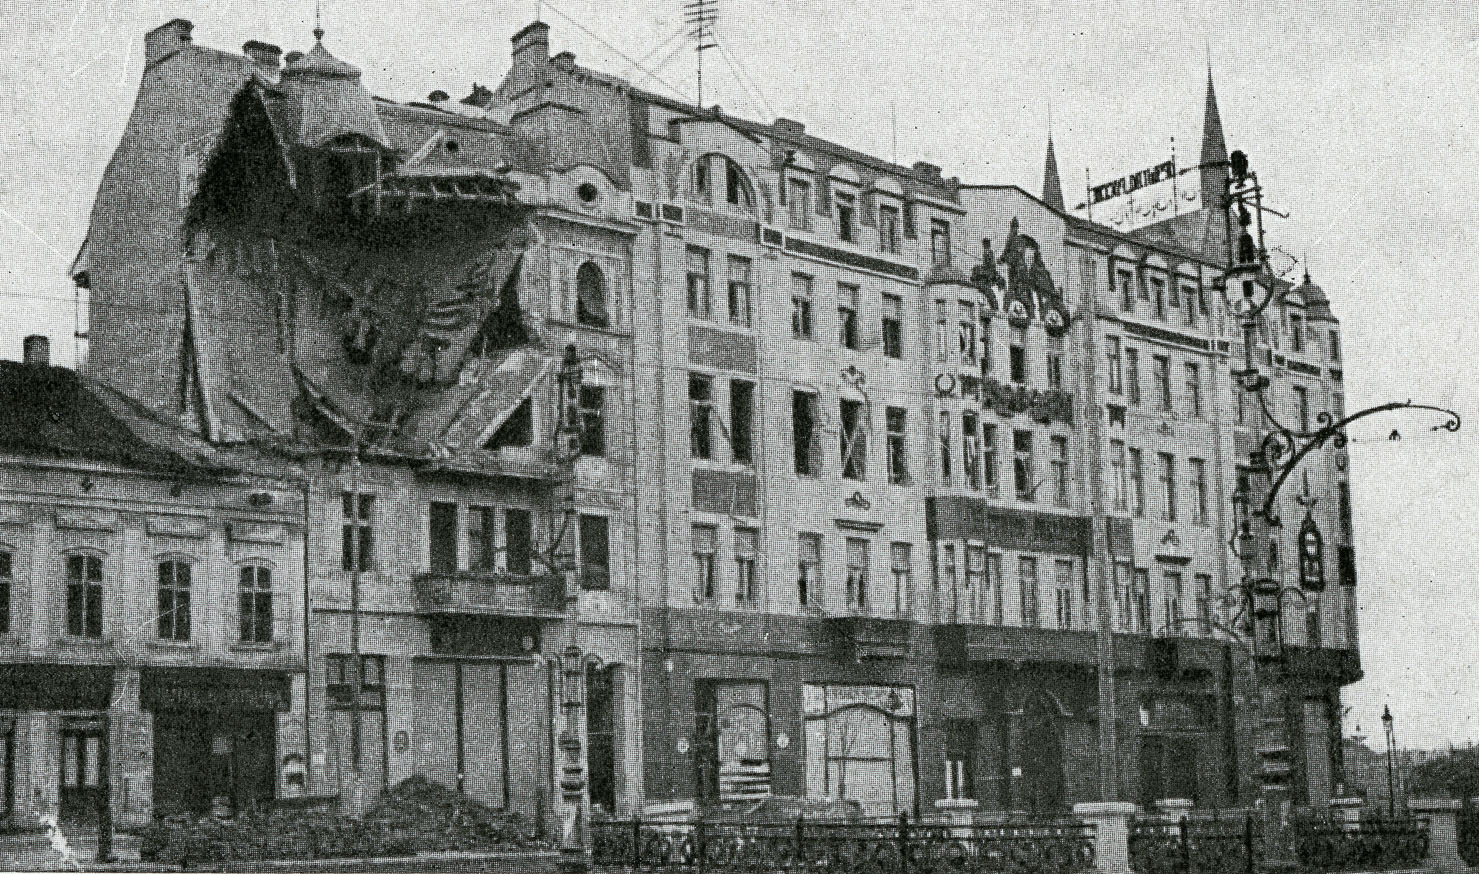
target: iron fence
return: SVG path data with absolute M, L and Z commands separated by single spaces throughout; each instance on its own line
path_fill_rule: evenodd
M 1416 818 L 1378 818 L 1372 817 L 1353 823 L 1320 819 L 1299 820 L 1293 823 L 1292 836 L 1296 860 L 1302 869 L 1309 872 L 1369 872 L 1420 867 L 1427 856 L 1429 837 L 1426 825 Z
M 1161 818 L 1136 819 L 1131 826 L 1128 849 L 1131 869 L 1139 874 L 1254 874 L 1257 851 L 1257 831 L 1255 818 L 1247 814 L 1238 816 L 1184 817 L 1174 823 Z
M 835 872 L 845 874 L 1078 874 L 1094 867 L 1094 835 L 1092 827 L 1074 820 L 1015 822 L 993 825 L 916 824 L 903 814 L 896 820 L 861 822 L 811 822 L 802 817 L 783 823 L 624 820 L 592 823 L 593 862 L 599 866 L 628 868 L 636 871 L 751 872 Z

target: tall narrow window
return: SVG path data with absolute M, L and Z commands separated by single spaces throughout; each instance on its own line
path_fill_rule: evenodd
M 487 573 L 495 572 L 497 566 L 496 523 L 496 511 L 493 507 L 479 506 L 469 506 L 468 511 L 468 537 L 469 569 L 476 572 Z
M 1149 587 L 1149 570 L 1141 568 L 1133 569 L 1131 597 L 1134 609 L 1133 618 L 1134 626 L 1133 630 L 1139 633 L 1148 633 L 1150 629 L 1151 613 Z
M 1106 340 L 1108 391 L 1113 394 L 1123 394 L 1123 389 L 1121 339 L 1117 336 L 1108 336 Z
M 1131 271 L 1118 271 L 1118 282 L 1121 294 L 1121 307 L 1124 312 L 1133 313 L 1135 308 L 1135 274 Z
M 813 290 L 813 277 L 803 274 L 793 273 L 791 278 L 792 290 L 792 330 L 794 339 L 814 339 Z
M 1002 558 L 1001 553 L 992 552 L 987 554 L 987 576 L 988 584 L 992 592 L 992 607 L 991 620 L 994 624 L 1001 625 L 1004 620 L 1004 600 Z
M 709 251 L 703 248 L 690 246 L 687 250 L 687 305 L 689 314 L 696 317 L 710 318 L 712 307 L 710 285 Z
M 753 208 L 753 200 L 750 188 L 738 164 L 732 160 L 724 159 L 726 183 L 726 200 L 728 204 L 749 209 Z
M 860 338 L 858 321 L 859 313 L 859 288 L 856 286 L 838 283 L 838 292 L 839 343 L 842 347 L 853 350 L 860 349 Z
M 1057 627 L 1061 629 L 1071 629 L 1074 623 L 1073 560 L 1059 559 L 1055 561 L 1055 608 Z
M 959 602 L 959 583 L 957 569 L 956 545 L 948 543 L 941 546 L 941 577 L 945 588 L 956 607 L 957 619 L 965 607 Z
M 1014 382 L 1024 384 L 1027 380 L 1026 331 L 1025 327 L 1015 327 L 1011 328 L 1011 344 L 1009 350 L 1010 379 Z
M 344 571 L 358 570 L 364 572 L 371 570 L 373 564 L 374 542 L 374 532 L 372 522 L 374 495 L 362 493 L 358 495 L 358 508 L 354 506 L 353 493 L 345 492 L 342 497 L 342 555 L 341 566 Z
M 961 416 L 962 428 L 962 454 L 965 483 L 970 489 L 979 491 L 982 487 L 981 452 L 978 417 L 974 411 L 964 411 Z
M 691 531 L 693 564 L 694 599 L 699 602 L 712 601 L 716 595 L 715 562 L 717 531 L 714 525 L 694 524 Z
M 1191 478 L 1190 483 L 1192 494 L 1192 522 L 1196 524 L 1208 524 L 1208 485 L 1205 459 L 1193 458 L 1189 461 Z
M 1153 364 L 1158 403 L 1158 409 L 1169 413 L 1172 409 L 1172 391 L 1169 362 L 1169 356 L 1161 355 L 1155 355 Z
M 862 402 L 842 398 L 839 403 L 840 433 L 840 453 L 843 478 L 865 481 L 867 461 L 867 429 Z
M 951 486 L 953 478 L 953 462 L 951 444 L 951 423 L 949 411 L 941 411 L 939 415 L 939 426 L 938 430 L 939 446 L 940 481 L 942 486 Z
M 964 608 L 968 616 L 974 620 L 985 619 L 989 610 L 989 594 L 986 590 L 986 547 L 979 544 L 967 544 L 965 553 L 964 598 Z
M 1203 412 L 1202 393 L 1199 364 L 1195 362 L 1185 362 L 1185 412 L 1187 416 L 1194 418 L 1202 418 Z
M 821 606 L 820 600 L 821 560 L 821 535 L 812 533 L 803 533 L 798 535 L 798 566 L 797 589 L 798 602 L 801 607 Z
M 184 561 L 170 560 L 158 564 L 157 637 L 163 640 L 189 641 L 191 636 L 191 566 Z
M 944 301 L 935 301 L 936 319 L 936 360 L 943 362 L 949 360 L 951 349 L 951 343 L 949 321 L 949 304 Z
M 11 629 L 11 601 L 13 577 L 13 554 L 8 551 L 0 551 L 0 634 L 8 634 Z M 6 812 L 6 806 L 0 803 L 0 813 Z
M 1159 318 L 1166 318 L 1166 283 L 1163 277 L 1149 277 L 1149 283 L 1153 299 L 1155 316 Z
M 593 262 L 586 262 L 581 265 L 576 274 L 577 297 L 577 321 L 581 324 L 599 327 L 608 327 L 610 323 L 610 314 L 607 306 L 604 277 L 599 267 Z
M 1342 537 L 1347 540 L 1351 538 L 1353 530 L 1353 516 L 1350 487 L 1348 482 L 1342 481 L 1338 483 L 1338 506 L 1339 526 Z
M 1165 625 L 1166 633 L 1170 635 L 1181 635 L 1185 633 L 1183 612 L 1184 586 L 1182 574 L 1176 571 L 1165 571 L 1164 575 L 1165 597 Z
M 856 196 L 849 192 L 834 191 L 832 198 L 836 212 L 837 226 L 839 239 L 844 242 L 853 242 L 855 238 L 855 224 Z
M 1158 453 L 1159 477 L 1162 489 L 1162 518 L 1168 521 L 1175 521 L 1177 517 L 1176 484 L 1175 457 L 1170 453 Z
M 906 542 L 896 542 L 891 545 L 891 571 L 893 586 L 894 612 L 898 616 L 906 615 L 909 610 L 912 588 L 912 546 Z
M 900 407 L 887 407 L 886 413 L 888 479 L 891 484 L 905 485 L 910 482 L 908 466 L 907 435 L 907 411 Z
M 756 606 L 760 601 L 756 568 L 758 549 L 758 530 L 753 528 L 736 528 L 734 532 L 734 548 L 736 575 L 735 602 L 741 606 Z
M 1297 313 L 1290 313 L 1289 318 L 1291 351 L 1297 353 L 1303 352 L 1305 347 L 1304 328 L 1304 320 L 1302 315 Z
M 742 380 L 730 380 L 730 414 L 729 431 L 732 461 L 742 464 L 752 464 L 754 444 L 753 436 L 754 396 L 755 383 Z
M 245 643 L 270 643 L 274 638 L 273 619 L 273 594 L 270 568 L 258 565 L 246 565 L 239 570 L 239 641 Z
M 1180 286 L 1174 281 L 1168 282 L 1167 291 L 1169 298 L 1169 306 L 1172 308 L 1177 308 L 1181 306 L 1180 293 Z
M 1305 386 L 1294 385 L 1292 389 L 1294 398 L 1296 418 L 1301 432 L 1310 432 L 1310 412 L 1308 390 Z
M 1037 485 L 1034 481 L 1033 436 L 1030 431 L 1014 431 L 1013 436 L 1015 490 L 1017 499 L 1023 501 L 1033 501 Z
M 955 800 L 976 798 L 973 774 L 975 754 L 976 722 L 970 719 L 949 719 L 946 723 L 945 766 L 945 798 Z
M 1054 488 L 1054 501 L 1057 506 L 1064 507 L 1069 506 L 1069 475 L 1068 442 L 1067 437 L 1054 435 L 1050 439 L 1052 475 Z
M 796 178 L 787 178 L 787 199 L 789 227 L 798 230 L 809 230 L 811 225 L 811 187 L 808 181 Z
M 1131 405 L 1141 405 L 1141 391 L 1139 361 L 1139 350 L 1134 348 L 1126 348 L 1127 383 L 1128 399 Z
M 610 590 L 610 564 L 609 521 L 606 516 L 591 514 L 580 514 L 578 518 L 580 577 L 581 588 L 588 590 Z
M 689 380 L 690 434 L 690 455 L 698 459 L 709 459 L 713 457 L 712 446 L 712 379 L 706 375 L 690 374 Z
M 1047 384 L 1050 389 L 1062 389 L 1063 342 L 1061 337 L 1049 337 L 1047 342 L 1046 371 Z
M 95 556 L 67 556 L 67 633 L 75 637 L 102 637 L 102 560 Z
M 1144 517 L 1145 499 L 1145 485 L 1143 455 L 1142 450 L 1132 447 L 1129 451 L 1131 490 L 1130 488 L 1131 510 L 1133 516 Z
M 792 394 L 792 413 L 794 470 L 800 476 L 817 476 L 821 473 L 820 442 L 817 438 L 820 424 L 818 417 L 818 396 L 812 393 L 796 390 Z
M 848 538 L 846 542 L 847 568 L 845 603 L 848 608 L 863 612 L 867 611 L 870 600 L 870 541 L 860 538 Z
M 752 322 L 752 289 L 751 282 L 752 262 L 747 258 L 731 255 L 728 259 L 728 267 L 729 273 L 727 302 L 730 322 L 735 325 L 749 327 Z
M 879 204 L 878 209 L 878 226 L 880 238 L 880 247 L 883 252 L 896 253 L 900 250 L 899 232 L 900 226 L 900 212 L 897 206 L 890 204 Z
M 1340 338 L 1338 332 L 1330 329 L 1328 342 L 1329 358 L 1332 362 L 1339 362 L 1341 359 L 1341 353 Z
M 458 543 L 459 539 L 458 504 L 446 502 L 430 502 L 428 520 L 429 525 L 428 536 L 429 568 L 433 574 L 454 574 L 458 569 Z
M 980 311 L 979 352 L 980 367 L 983 374 L 990 374 L 994 369 L 994 357 L 992 338 L 992 322 L 987 308 L 983 306 Z
M 971 364 L 976 363 L 977 353 L 977 322 L 975 306 L 973 302 L 967 301 L 959 301 L 958 309 L 957 344 L 961 362 Z
M 982 477 L 986 491 L 993 497 L 998 496 L 1000 492 L 998 453 L 998 427 L 994 424 L 985 424 L 982 429 Z
M 1128 478 L 1126 448 L 1124 441 L 1113 438 L 1110 442 L 1109 452 L 1110 456 L 1112 500 L 1114 510 L 1122 512 L 1128 509 Z
M 1199 295 L 1195 286 L 1182 285 L 1182 296 L 1184 300 L 1184 318 L 1186 326 L 1191 327 L 1196 325 L 1198 308 L 1197 303 Z
M 504 511 L 504 536 L 505 566 L 508 573 L 518 575 L 530 575 L 533 568 L 533 522 L 532 513 L 527 509 L 509 508 Z
M 582 455 L 597 457 L 605 455 L 605 388 L 597 385 L 581 384 L 579 395 L 581 424 L 580 443 Z
M 883 351 L 886 356 L 897 359 L 902 358 L 903 329 L 902 298 L 896 295 L 884 294 L 882 298 L 882 333 Z
M 1212 634 L 1212 606 L 1213 602 L 1212 587 L 1212 577 L 1208 574 L 1196 574 L 1195 579 L 1196 613 L 1199 633 L 1204 636 Z
M 951 230 L 949 222 L 942 219 L 934 218 L 931 222 L 931 249 L 932 263 L 937 266 L 950 265 L 952 256 L 951 249 Z
M 1038 627 L 1040 623 L 1039 616 L 1039 596 L 1037 562 L 1036 557 L 1022 556 L 1019 559 L 1019 583 L 1021 610 L 1021 624 L 1025 627 Z

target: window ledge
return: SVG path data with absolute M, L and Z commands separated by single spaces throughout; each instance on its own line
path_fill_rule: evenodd
M 199 643 L 192 640 L 181 641 L 155 638 L 151 638 L 146 641 L 146 648 L 164 651 L 191 652 L 199 650 Z
M 82 637 L 63 634 L 56 639 L 57 644 L 64 647 L 99 650 L 113 648 L 115 641 L 113 637 L 94 638 Z
M 268 653 L 280 651 L 286 647 L 284 641 L 272 641 L 263 643 L 251 643 L 237 642 L 232 644 L 229 648 L 232 652 L 255 653 Z

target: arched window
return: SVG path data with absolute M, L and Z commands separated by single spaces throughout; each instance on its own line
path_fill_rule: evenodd
M 749 212 L 754 210 L 754 195 L 748 178 L 738 163 L 724 155 L 710 154 L 700 158 L 694 163 L 693 178 L 693 189 L 696 199 L 715 204 L 723 203 Z
M 607 328 L 611 322 L 607 307 L 604 277 L 599 267 L 593 262 L 587 261 L 578 268 L 576 279 L 577 293 L 577 321 L 581 324 Z
M 160 640 L 189 641 L 191 634 L 191 565 L 181 560 L 166 560 L 158 564 L 157 634 Z
M 240 641 L 244 643 L 270 643 L 273 639 L 273 600 L 270 568 L 258 565 L 246 565 L 240 569 L 239 604 Z
M 102 617 L 103 573 L 102 560 L 99 556 L 88 554 L 74 554 L 67 557 L 67 577 L 66 600 L 67 634 L 74 636 L 98 639 L 102 637 Z

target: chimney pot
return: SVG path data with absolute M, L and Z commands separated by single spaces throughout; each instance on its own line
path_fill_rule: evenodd
M 49 351 L 49 338 L 43 335 L 29 335 L 23 339 L 23 362 L 28 365 L 43 366 L 50 366 Z
M 257 66 L 269 72 L 274 72 L 278 70 L 282 55 L 281 47 L 256 40 L 250 40 L 243 44 L 243 53 L 254 61 Z
M 173 54 L 181 48 L 191 43 L 192 22 L 182 18 L 176 18 L 147 33 L 145 37 L 145 66 L 152 66 Z
M 549 25 L 536 21 L 519 31 L 512 39 L 512 61 L 510 74 L 511 96 L 515 98 L 530 91 L 545 87 L 549 77 L 550 58 L 549 53 Z

